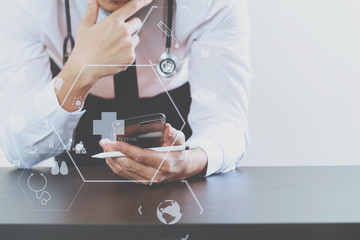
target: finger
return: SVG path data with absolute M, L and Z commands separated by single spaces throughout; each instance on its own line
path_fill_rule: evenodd
M 136 181 L 139 183 L 146 184 L 148 184 L 147 180 L 133 173 L 124 171 L 117 163 L 112 160 L 114 159 L 108 158 L 107 157 L 106 162 L 107 164 L 114 173 L 126 179 L 130 180 L 134 180 Z M 140 180 L 145 180 L 143 181 Z M 139 182 L 138 181 L 142 181 L 140 182 Z
M 137 32 L 140 28 L 142 24 L 141 20 L 140 19 L 135 17 L 130 20 L 126 22 L 126 24 L 128 27 L 128 29 L 131 34 L 131 35 Z
M 162 146 L 170 146 L 172 143 L 171 139 L 173 139 L 170 136 L 171 125 L 168 123 L 166 123 L 164 131 L 164 144 L 163 142 Z
M 122 157 L 118 158 L 113 158 L 109 159 L 110 161 L 119 167 L 126 173 L 128 172 L 132 174 L 136 174 L 140 179 L 145 180 L 151 180 L 154 175 L 156 171 L 156 169 L 150 166 L 145 165 L 135 161 L 132 159 L 128 157 Z
M 112 160 L 117 163 L 123 168 L 125 172 L 129 172 L 135 174 L 139 176 L 141 180 L 145 180 L 149 181 L 150 180 L 156 183 L 159 183 L 164 181 L 165 180 L 164 175 L 160 168 L 158 172 L 159 165 L 157 168 L 156 168 L 139 163 L 130 158 L 126 157 L 122 157 L 121 159 L 115 159 L 113 158 Z M 133 170 L 135 168 L 130 168 L 122 166 L 127 162 L 125 161 L 127 161 L 131 162 L 133 167 L 136 166 L 136 170 L 134 173 Z
M 133 46 L 137 46 L 139 44 L 140 40 L 139 36 L 136 34 L 135 34 L 132 36 Z
M 117 10 L 110 15 L 108 19 L 112 19 L 120 21 L 125 21 L 141 9 L 152 2 L 152 0 L 133 0 L 131 1 L 130 1 L 122 7 Z
M 163 161 L 165 154 L 146 149 L 143 149 L 121 141 L 115 142 L 110 142 L 107 138 L 100 141 L 103 146 L 105 144 L 101 142 L 106 142 L 107 147 L 104 147 L 105 151 L 119 151 L 128 156 L 124 157 L 112 158 L 107 158 L 107 162 L 111 163 L 114 173 L 119 175 L 128 179 L 147 180 L 151 180 L 158 183 L 162 182 L 168 178 L 164 175 L 163 170 L 157 171 Z M 138 155 L 137 161 L 129 157 L 129 151 L 125 150 L 130 148 L 133 148 L 139 150 L 141 150 L 147 153 L 146 157 L 141 157 Z
M 114 143 L 110 143 L 115 150 L 119 151 L 135 161 L 143 164 L 157 169 L 160 165 L 165 155 L 164 153 L 160 153 L 149 149 L 144 149 L 130 144 L 122 141 L 118 141 Z
M 126 171 L 126 169 L 120 166 L 115 160 L 116 159 L 122 159 L 120 158 L 106 158 L 106 162 L 107 164 L 111 169 L 114 173 L 120 176 L 130 180 L 144 180 L 144 177 L 142 177 L 135 173 L 128 171 Z M 114 149 L 113 145 L 109 139 L 103 139 L 99 142 L 104 151 L 107 152 L 115 151 L 117 149 Z
M 87 0 L 87 6 L 85 15 L 82 21 L 82 24 L 89 26 L 96 24 L 98 16 L 99 8 L 99 4 L 98 6 L 97 0 Z
M 116 150 L 112 149 L 110 143 L 112 142 L 109 139 L 105 138 L 106 139 L 101 139 L 99 142 L 99 143 L 102 148 L 104 152 L 109 152 L 114 151 Z
M 164 134 L 164 142 L 162 146 L 171 146 L 172 144 L 177 145 L 181 145 L 185 144 L 185 136 L 183 133 L 183 132 L 177 130 L 167 123 L 165 127 Z
M 127 143 L 122 141 L 111 142 L 109 139 L 103 139 L 99 142 L 105 153 L 106 152 L 119 151 L 125 155 L 129 158 L 138 163 L 146 165 L 157 169 L 161 163 L 163 158 L 163 154 L 148 149 L 144 149 Z M 119 163 L 123 157 L 119 157 L 117 162 Z

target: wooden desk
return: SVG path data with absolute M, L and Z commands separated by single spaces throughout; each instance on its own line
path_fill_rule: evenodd
M 74 169 L 70 169 L 69 176 L 52 176 L 49 169 L 17 170 L 10 168 L 0 168 L 0 239 L 180 239 L 189 235 L 187 240 L 198 239 L 284 239 L 288 240 L 307 239 L 360 239 L 360 167 L 245 167 L 232 172 L 205 178 L 190 179 L 188 182 L 204 211 L 200 214 L 200 208 L 186 184 L 181 182 L 146 187 L 130 183 L 84 183 Z M 166 225 L 160 222 L 156 215 L 156 207 L 163 201 L 169 199 L 177 201 L 181 207 L 182 218 L 175 225 Z M 28 189 L 27 180 L 31 171 L 36 175 L 30 182 L 33 187 L 41 188 L 44 182 L 39 173 L 44 173 L 48 181 L 46 189 L 52 197 L 46 206 L 41 205 L 35 194 Z

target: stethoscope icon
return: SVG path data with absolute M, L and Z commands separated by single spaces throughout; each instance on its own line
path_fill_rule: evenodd
M 49 192 L 45 191 L 45 189 L 47 186 L 47 179 L 43 173 L 40 173 L 40 175 L 44 178 L 45 182 L 43 187 L 41 189 L 37 190 L 32 187 L 31 188 L 30 181 L 31 177 L 34 175 L 32 172 L 28 178 L 28 186 L 31 191 L 35 192 L 36 198 L 40 200 L 41 198 L 41 201 L 40 201 L 42 205 L 46 205 L 49 200 L 51 199 L 51 194 L 50 196 Z M 44 196 L 45 194 L 45 198 Z M 47 195 L 47 199 L 46 197 Z

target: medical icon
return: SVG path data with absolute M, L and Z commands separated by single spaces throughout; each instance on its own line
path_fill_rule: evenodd
M 213 101 L 218 98 L 218 95 L 214 92 L 212 90 L 206 89 L 203 89 L 196 91 L 191 95 L 194 100 L 203 103 L 209 103 Z
M 9 122 L 11 130 L 12 130 L 16 133 L 17 133 L 21 132 L 24 128 L 26 123 L 26 119 L 24 117 L 20 116 L 14 116 L 14 115 L 10 117 Z
M 12 160 L 13 166 L 18 167 L 22 164 L 21 163 L 19 160 L 14 160 L 13 162 Z
M 51 174 L 54 175 L 58 175 L 60 171 L 59 168 L 58 162 L 54 160 L 52 164 L 51 170 Z
M 77 110 L 81 108 L 83 104 L 83 100 L 81 96 L 77 97 L 74 97 L 73 101 L 72 102 L 72 106 L 75 107 L 73 108 Z
M 196 221 L 204 211 L 190 186 L 186 180 L 183 180 L 184 185 L 177 186 L 167 192 L 167 196 L 172 196 L 179 195 L 175 198 L 162 198 L 159 194 L 158 189 L 149 188 L 136 206 L 137 215 L 142 223 L 144 223 L 144 227 L 151 239 L 157 239 L 158 231 L 147 227 L 149 219 L 157 218 L 163 227 L 161 227 L 163 235 L 170 236 L 165 239 L 177 239 L 186 240 L 194 238 L 191 233 L 192 226 L 186 227 L 180 222 L 184 221 L 189 222 L 189 220 L 192 222 Z M 179 224 L 182 225 L 182 229 L 177 228 L 177 231 L 174 231 L 174 226 Z M 196 212 L 195 204 L 199 204 L 200 212 Z M 183 189 L 180 195 L 176 193 L 179 189 Z M 149 203 L 149 199 L 156 199 L 156 201 Z M 193 198 L 188 193 L 192 195 L 195 201 L 189 201 Z
M 75 150 L 75 154 L 87 154 L 86 148 L 85 147 L 82 141 L 78 142 L 80 143 L 77 143 L 73 149 L 74 152 Z
M 106 138 L 111 139 L 111 129 L 112 125 L 117 119 L 117 113 L 115 112 L 102 112 L 101 115 L 101 120 L 93 120 L 93 135 L 101 135 L 102 140 L 103 139 Z
M 176 43 L 175 44 L 175 48 L 179 48 L 179 44 L 176 38 L 173 36 L 172 31 L 163 21 L 160 21 L 157 25 L 157 26 L 161 31 L 165 33 L 166 36 L 173 38 Z
M 59 91 L 63 84 L 63 79 L 59 78 L 60 77 L 56 77 L 54 78 L 54 82 L 55 94 L 57 95 Z
M 30 179 L 32 178 L 34 174 L 32 173 L 31 173 L 27 181 L 28 187 L 31 191 L 35 192 L 36 198 L 41 201 L 39 202 L 43 205 L 46 205 L 51 198 L 51 196 L 48 191 L 45 190 L 45 189 L 47 186 L 47 179 L 43 173 L 40 173 L 44 180 L 44 184 L 42 188 L 38 189 L 33 188 L 30 183 Z
M 54 175 L 58 175 L 60 173 L 62 175 L 67 175 L 68 173 L 68 169 L 67 165 L 65 161 L 61 161 L 60 159 L 60 168 L 59 166 L 59 162 L 55 160 L 54 160 L 52 164 L 51 170 L 51 174 Z
M 189 234 L 188 234 L 183 238 L 180 239 L 182 240 L 188 240 L 189 236 Z
M 18 83 L 24 80 L 26 75 L 26 68 L 24 65 L 19 71 L 13 72 L 8 72 L 7 75 L 10 80 L 15 83 Z
M 159 204 L 156 211 L 158 219 L 163 223 L 167 225 L 171 225 L 175 224 L 181 219 L 182 215 L 182 214 L 180 211 L 180 205 L 174 200 L 165 200 Z
M 31 152 L 30 150 L 29 153 L 30 154 L 35 154 L 37 152 L 37 148 L 32 148 Z
M 60 171 L 61 175 L 67 175 L 68 173 L 68 169 L 67 165 L 65 161 L 62 161 L 60 167 Z
M 141 212 L 142 206 L 139 206 L 138 211 L 141 216 L 142 214 L 142 210 Z

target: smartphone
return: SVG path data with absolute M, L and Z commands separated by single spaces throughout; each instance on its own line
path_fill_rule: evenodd
M 164 132 L 166 121 L 166 116 L 162 113 L 156 113 L 154 114 L 146 115 L 129 118 L 123 120 L 119 120 L 115 121 L 112 125 L 112 132 L 111 136 L 113 141 L 124 141 L 129 143 L 143 148 L 160 147 L 164 142 Z

